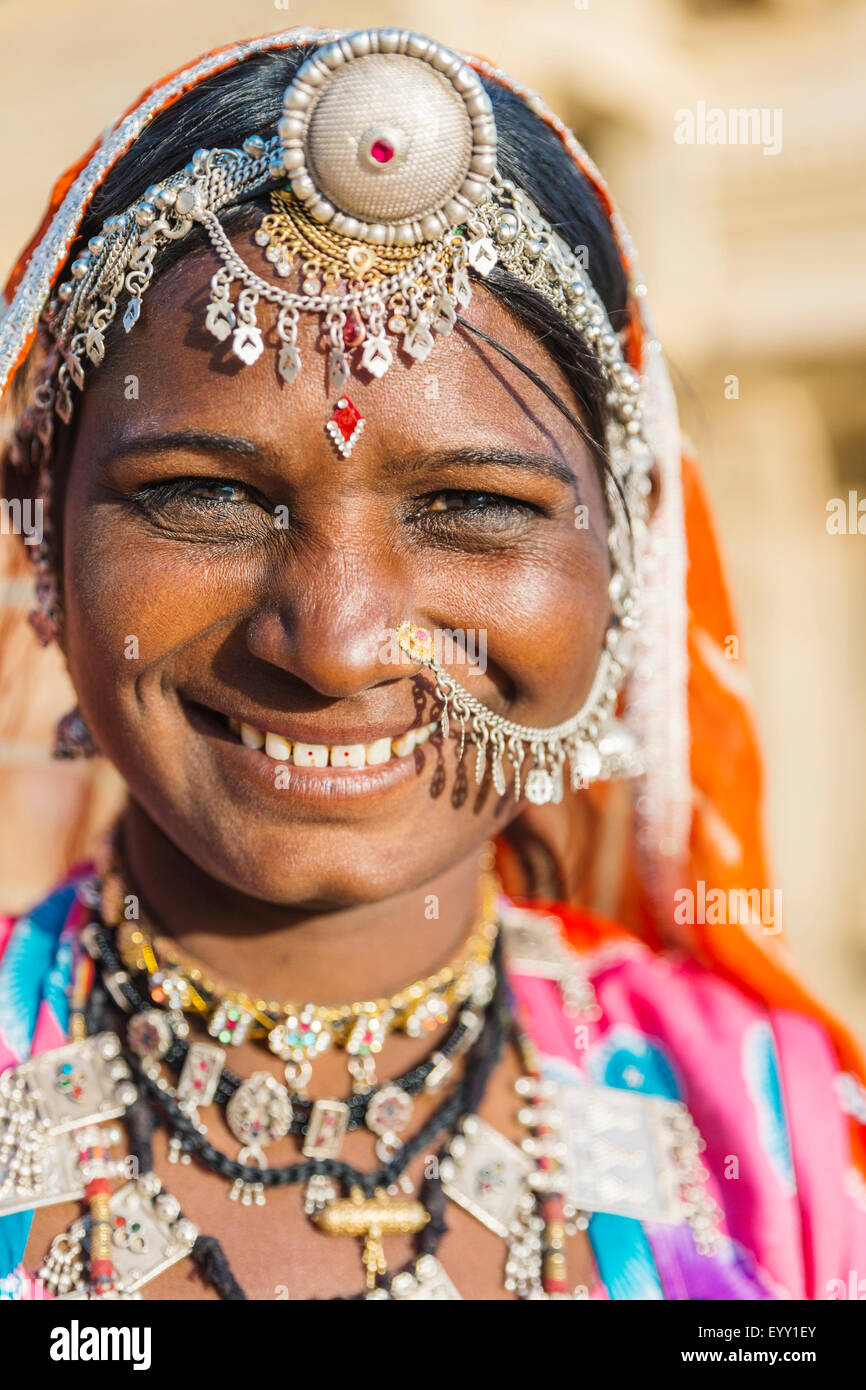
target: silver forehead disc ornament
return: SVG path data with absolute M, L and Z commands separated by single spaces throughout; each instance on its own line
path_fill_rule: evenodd
M 409 247 L 436 240 L 464 220 L 485 197 L 496 162 L 496 133 L 490 100 L 477 74 L 456 53 L 411 31 L 365 30 L 323 46 L 302 66 L 285 93 L 279 132 L 292 192 L 313 218 L 346 237 L 379 245 Z

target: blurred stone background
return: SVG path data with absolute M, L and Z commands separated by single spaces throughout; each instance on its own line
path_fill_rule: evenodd
M 5 0 L 0 7 L 0 262 L 4 275 L 41 216 L 52 180 L 151 82 L 212 46 L 293 25 L 408 25 L 462 49 L 482 53 L 540 92 L 576 131 L 607 177 L 636 244 L 675 377 L 683 419 L 703 461 L 726 546 L 768 767 L 769 817 L 789 939 L 810 985 L 866 1032 L 866 536 L 828 534 L 827 503 L 852 491 L 866 498 L 866 284 L 863 270 L 866 183 L 865 6 L 848 0 L 562 0 L 506 1 L 260 0 Z M 39 896 L 100 825 L 119 793 L 112 773 L 47 762 L 51 725 L 71 701 L 56 651 L 36 655 L 23 622 L 29 586 L 8 538 L 1 538 L 0 639 L 0 910 L 21 908 Z M 781 150 L 765 155 L 763 145 L 676 143 L 677 111 L 709 107 L 781 110 Z

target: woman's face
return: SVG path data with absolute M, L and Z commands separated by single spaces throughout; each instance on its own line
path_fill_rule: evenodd
M 393 633 L 405 618 L 443 634 L 442 662 L 482 702 L 519 723 L 549 727 L 574 714 L 590 690 L 608 617 L 605 509 L 593 461 L 576 432 L 539 390 L 496 352 L 457 329 L 421 363 L 398 359 L 380 382 L 351 378 L 347 388 L 367 423 L 350 459 L 338 456 L 325 428 L 334 406 L 316 322 L 301 324 L 302 374 L 289 387 L 277 377 L 273 335 L 256 365 L 245 367 L 202 326 L 214 258 L 205 251 L 181 260 L 155 283 L 133 333 L 117 338 L 84 394 L 69 476 L 64 523 L 65 640 L 70 670 L 87 723 L 146 814 L 201 868 L 235 888 L 264 900 L 312 908 L 367 903 L 420 884 L 474 851 L 516 813 L 513 801 L 475 784 L 472 749 L 458 767 L 456 730 L 444 745 L 438 734 L 403 755 L 388 744 L 436 718 L 429 677 L 397 657 Z M 569 399 L 568 384 L 528 332 L 483 288 L 476 288 L 467 316 Z M 315 750 L 298 757 L 342 759 L 344 766 L 297 766 L 241 742 L 229 719 Z M 450 645 L 445 631 L 465 636 L 466 658 Z M 270 307 L 258 305 L 259 325 L 273 330 Z M 236 243 L 247 257 L 252 243 L 246 233 Z

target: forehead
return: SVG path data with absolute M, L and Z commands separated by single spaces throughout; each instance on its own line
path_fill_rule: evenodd
M 301 314 L 298 339 L 302 369 L 292 384 L 285 383 L 277 373 L 276 309 L 260 299 L 255 316 L 264 333 L 265 350 L 253 365 L 244 365 L 231 349 L 231 339 L 221 343 L 204 327 L 212 277 L 219 263 L 208 248 L 192 252 L 158 276 L 145 299 L 141 317 L 128 335 L 118 334 L 109 345 L 104 364 L 90 373 L 82 405 L 75 450 L 113 429 L 131 434 L 158 426 L 169 430 L 194 427 L 238 433 L 263 444 L 301 442 L 328 456 L 334 454 L 324 428 L 336 402 L 328 381 L 328 344 L 317 314 Z M 524 373 L 490 345 L 458 325 L 447 337 L 440 337 L 423 363 L 396 351 L 393 363 L 382 380 L 353 370 L 344 389 L 365 418 L 364 453 L 374 444 L 392 454 L 452 442 L 465 446 L 509 443 L 553 453 L 579 472 L 589 455 L 574 428 Z M 476 283 L 464 317 L 538 375 L 578 415 L 568 380 L 536 338 L 486 286 Z M 260 275 L 271 279 L 274 273 L 257 251 L 250 232 L 239 232 L 231 239 L 243 257 Z

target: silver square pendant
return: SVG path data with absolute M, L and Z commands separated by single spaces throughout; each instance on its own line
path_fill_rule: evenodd
M 12 1085 L 16 1079 L 25 1083 L 27 1095 L 48 1135 L 52 1136 L 93 1123 L 120 1117 L 136 1098 L 137 1092 L 131 1080 L 128 1066 L 120 1054 L 120 1045 L 115 1033 L 105 1032 L 89 1038 L 38 1054 L 4 1074 L 3 1082 Z
M 159 1188 L 158 1182 L 150 1175 L 128 1182 L 110 1197 L 110 1215 L 112 1226 L 111 1257 L 117 1277 L 125 1293 L 132 1293 L 174 1264 L 189 1255 L 199 1234 L 197 1227 L 182 1215 L 177 1200 Z
M 451 1142 L 448 1155 L 440 1162 L 440 1182 L 446 1195 L 469 1212 L 498 1235 L 505 1238 L 519 1215 L 524 1200 L 529 1192 L 528 1179 L 534 1168 L 531 1158 L 491 1126 L 476 1116 L 471 1116 L 464 1123 L 462 1133 Z

